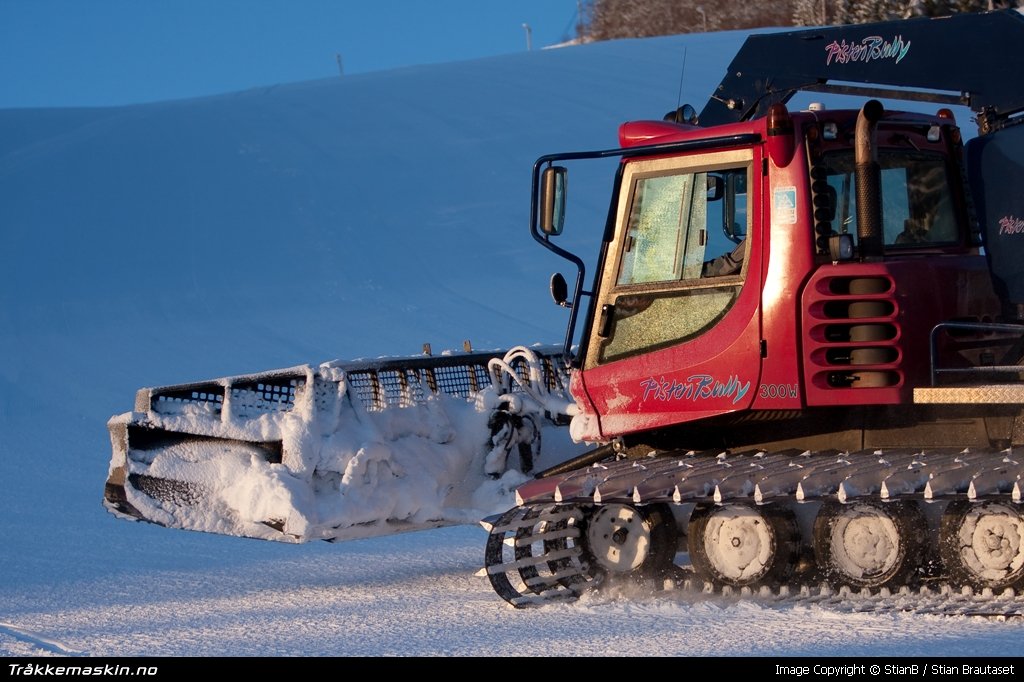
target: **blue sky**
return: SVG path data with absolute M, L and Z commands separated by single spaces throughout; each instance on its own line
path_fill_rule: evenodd
M 363 73 L 412 65 L 460 61 L 527 50 L 555 44 L 575 36 L 578 0 L 372 0 L 90 0 L 0 0 L 0 108 L 122 105 L 223 93 L 252 87 L 339 76 L 338 54 L 343 74 Z

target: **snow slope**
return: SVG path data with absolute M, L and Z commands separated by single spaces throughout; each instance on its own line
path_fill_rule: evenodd
M 780 607 L 640 598 L 511 610 L 478 575 L 486 533 L 473 525 L 334 544 L 288 545 L 174 530 L 115 519 L 100 505 L 110 452 L 106 420 L 131 408 L 136 388 L 331 360 L 417 353 L 425 341 L 439 351 L 471 340 L 476 349 L 561 341 L 565 312 L 550 303 L 546 278 L 563 264 L 533 243 L 527 232 L 530 168 L 540 153 L 615 146 L 618 123 L 633 118 L 659 118 L 682 100 L 702 104 L 744 36 L 724 33 L 614 42 L 256 89 L 217 97 L 106 109 L 0 111 L 0 519 L 0 655 L 13 656 L 625 655 L 665 655 L 796 656 L 873 655 L 902 656 L 1001 655 L 1018 650 L 1024 624 L 901 615 L 847 615 L 819 607 Z M 574 173 L 568 247 L 591 254 L 605 213 L 610 175 Z

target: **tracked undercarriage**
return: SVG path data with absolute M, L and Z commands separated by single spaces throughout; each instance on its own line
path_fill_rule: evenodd
M 1024 516 L 1021 510 L 1024 465 L 1021 450 L 964 450 L 935 448 L 848 452 L 664 453 L 655 457 L 599 463 L 566 474 L 535 480 L 518 488 L 517 507 L 487 521 L 486 573 L 499 596 L 517 607 L 574 599 L 584 594 L 630 584 L 694 594 L 742 594 L 774 601 L 805 600 L 837 603 L 854 610 L 899 609 L 947 613 L 1012 616 L 1024 615 Z

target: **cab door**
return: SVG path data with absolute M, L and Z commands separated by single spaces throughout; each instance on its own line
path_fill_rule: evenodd
M 760 205 L 761 184 L 759 147 L 677 157 L 633 160 L 625 163 L 614 234 L 599 281 L 581 378 L 583 386 L 598 416 L 602 436 L 606 438 L 749 408 L 756 392 L 761 364 L 760 282 L 761 278 L 760 218 L 751 208 Z

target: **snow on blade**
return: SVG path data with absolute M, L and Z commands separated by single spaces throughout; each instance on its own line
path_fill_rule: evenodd
M 438 389 L 437 384 L 452 381 L 453 364 L 443 359 L 420 375 L 420 361 L 373 375 L 371 392 L 359 383 L 366 368 L 330 363 L 161 389 L 142 389 L 134 411 L 109 420 L 113 450 L 106 504 L 115 514 L 144 519 L 164 526 L 288 542 L 351 539 L 450 525 L 476 523 L 480 518 L 514 506 L 514 490 L 527 476 L 512 468 L 487 474 L 489 418 L 499 397 L 494 384 Z M 537 403 L 517 395 L 519 410 L 536 409 Z M 457 367 L 475 376 L 477 368 L 468 360 Z

